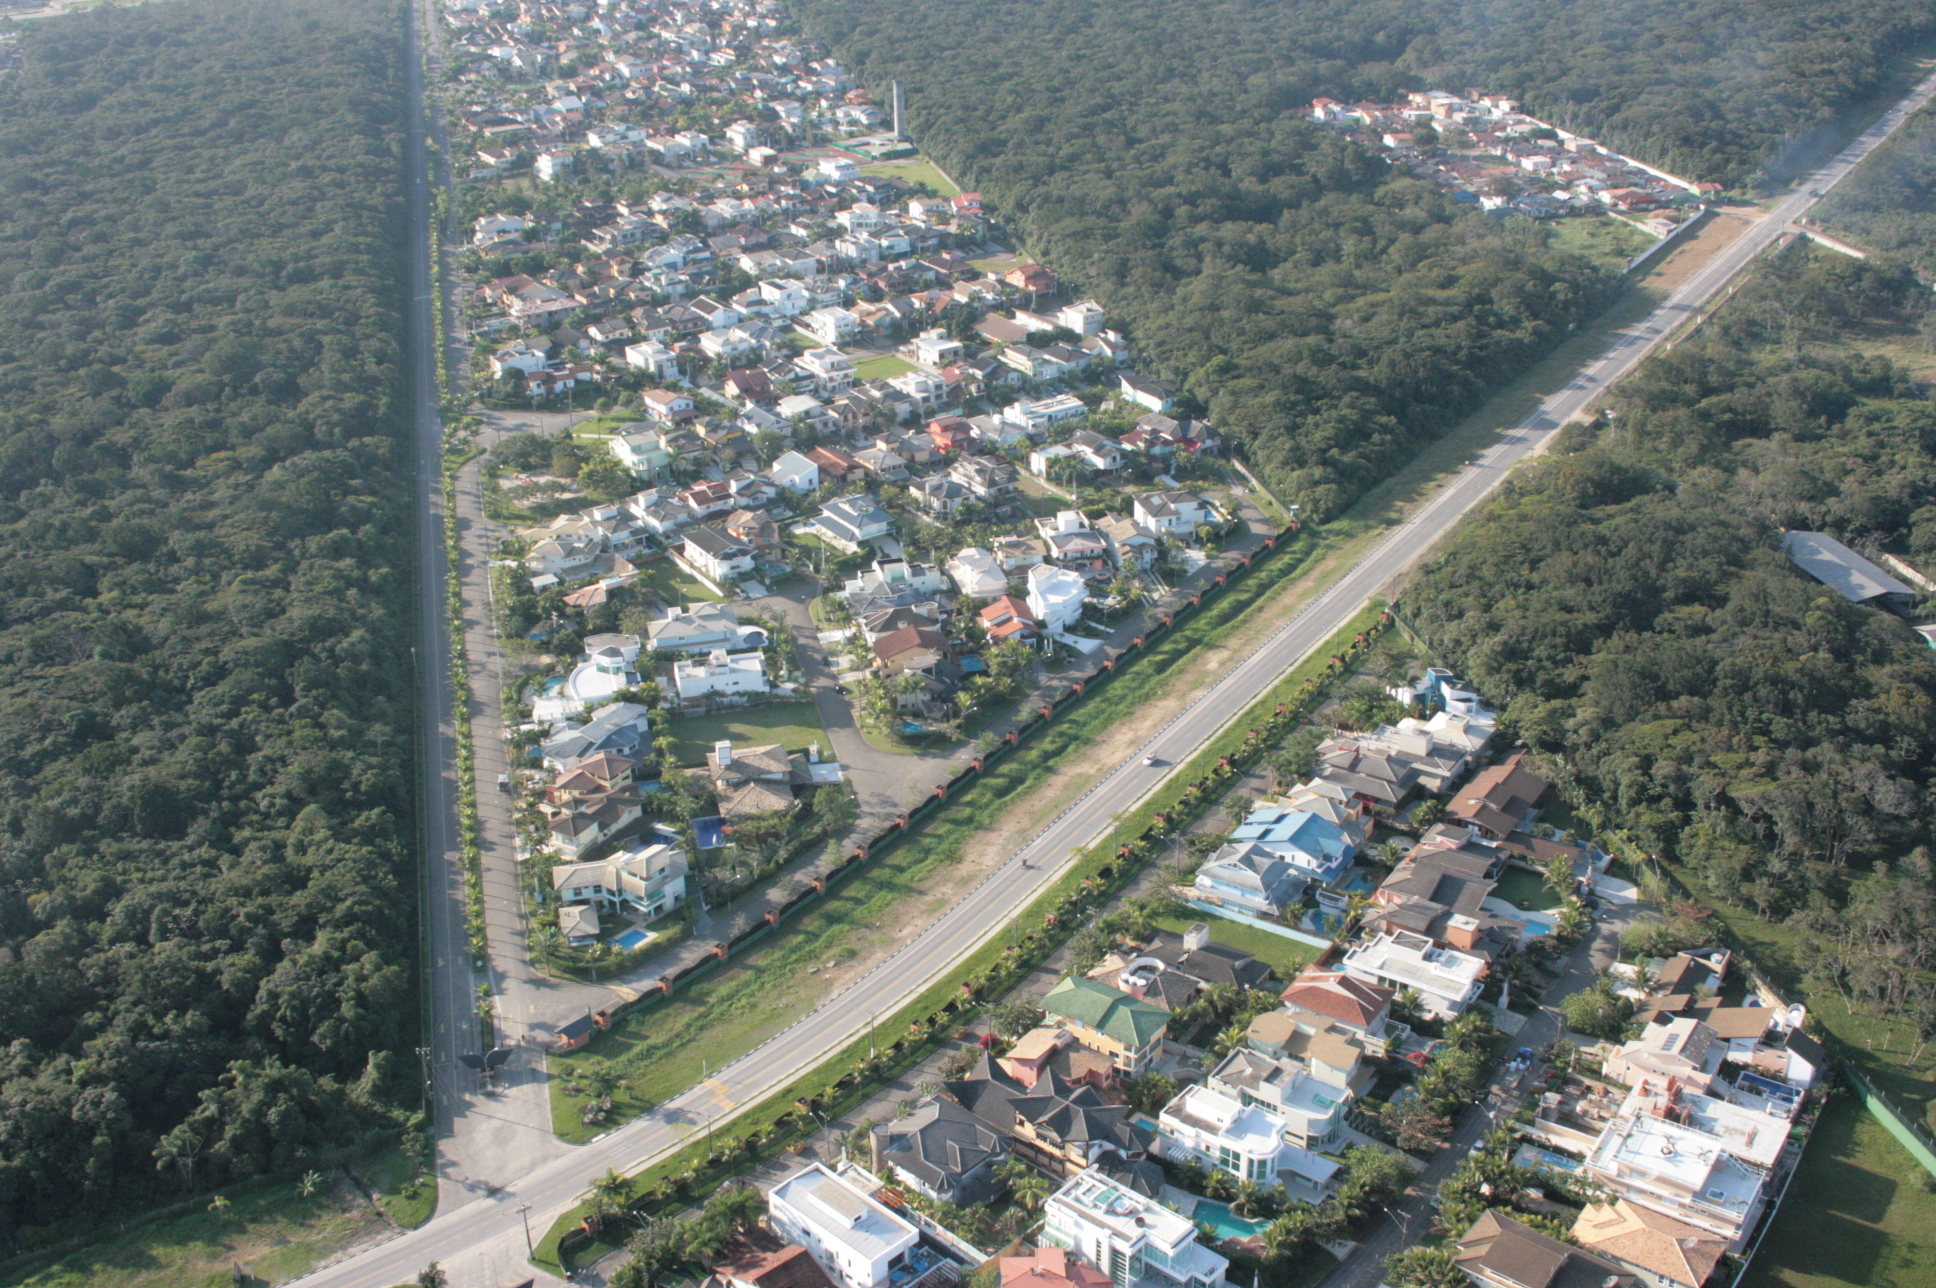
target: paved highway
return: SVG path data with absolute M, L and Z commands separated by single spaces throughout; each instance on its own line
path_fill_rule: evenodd
M 1349 619 L 1367 599 L 1414 563 L 1520 461 L 1541 450 L 1552 432 L 1638 363 L 1655 345 L 1712 299 L 1754 256 L 1791 230 L 1791 223 L 1907 117 L 1936 95 L 1934 75 L 1844 151 L 1775 206 L 1642 322 L 1620 333 L 1570 384 L 1515 427 L 1167 726 L 1127 758 L 1006 864 L 892 958 L 748 1055 L 654 1111 L 491 1195 L 434 1218 L 428 1225 L 314 1275 L 313 1282 L 346 1288 L 387 1288 L 411 1278 L 431 1260 L 443 1263 L 455 1288 L 501 1288 L 531 1276 L 524 1262 L 524 1217 L 538 1234 L 578 1201 L 588 1183 L 611 1166 L 630 1173 L 648 1165 L 813 1067 L 864 1032 L 876 1016 L 889 1015 L 990 938 L 1053 879 L 1073 854 L 1156 788 L 1165 776 Z M 418 306 L 420 387 L 427 384 L 429 314 L 425 273 Z M 425 521 L 427 571 L 441 565 L 441 538 Z M 440 957 L 434 975 L 464 975 L 468 964 Z M 436 577 L 427 575 L 426 640 L 442 606 L 428 602 Z M 432 785 L 442 782 L 448 765 L 430 765 Z M 427 224 L 419 224 L 418 255 L 428 242 Z M 426 219 L 420 187 L 413 203 Z

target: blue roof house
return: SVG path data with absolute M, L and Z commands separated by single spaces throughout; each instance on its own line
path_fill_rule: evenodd
M 1335 824 L 1311 812 L 1260 805 L 1230 835 L 1231 844 L 1251 843 L 1285 860 L 1299 875 L 1328 885 L 1342 874 L 1355 855 L 1355 847 L 1345 832 Z

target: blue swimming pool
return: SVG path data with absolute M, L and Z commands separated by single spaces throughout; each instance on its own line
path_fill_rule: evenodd
M 692 823 L 698 848 L 703 850 L 721 848 L 726 844 L 724 822 L 720 815 L 692 819 Z
M 554 677 L 545 683 L 540 692 L 540 696 L 551 696 L 562 690 L 566 682 L 564 677 Z
M 1219 1239 L 1247 1239 L 1255 1236 L 1264 1229 L 1265 1223 L 1237 1217 L 1225 1204 L 1209 1199 L 1199 1199 L 1191 1215 L 1191 1219 L 1200 1226 L 1208 1226 L 1216 1233 Z
M 629 951 L 644 945 L 651 937 L 648 933 L 635 927 L 613 937 L 609 942 L 615 947 L 622 951 Z

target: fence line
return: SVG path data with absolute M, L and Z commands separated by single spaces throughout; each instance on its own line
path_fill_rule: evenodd
M 1330 948 L 1334 942 L 1331 938 L 1319 936 L 1267 921 L 1236 909 L 1216 906 L 1196 899 L 1185 899 L 1187 906 L 1218 917 L 1248 925 L 1282 937 L 1324 950 Z
M 1936 1142 L 1923 1127 L 1900 1112 L 1845 1058 L 1842 1063 L 1844 1073 L 1869 1112 L 1910 1154 L 1932 1177 L 1936 1177 Z

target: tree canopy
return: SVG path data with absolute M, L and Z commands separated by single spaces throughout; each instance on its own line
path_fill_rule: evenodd
M 8 735 L 0 757 L 0 1220 L 15 1225 L 176 1181 L 193 1185 L 285 1167 L 352 1142 L 386 1092 L 389 1053 L 412 1038 L 414 979 L 408 492 L 410 455 L 402 419 L 401 35 L 396 7 L 373 0 L 184 0 L 27 24 L 17 43 L 24 65 L 0 81 L 0 705 Z
M 1936 411 L 1888 360 L 1827 340 L 1852 329 L 1914 330 L 1929 309 L 1928 294 L 1905 270 L 1805 249 L 1804 243 L 1762 262 L 1756 279 L 1694 339 L 1650 360 L 1615 396 L 1610 428 L 1566 431 L 1553 458 L 1518 477 L 1425 568 L 1403 600 L 1425 639 L 1505 711 L 1507 722 L 1608 808 L 1648 851 L 1684 861 L 1709 893 L 1775 916 L 1796 909 L 1816 890 L 1836 891 L 1848 872 L 1927 841 L 1931 815 L 1930 757 L 1936 746 L 1936 660 L 1907 622 L 1879 608 L 1856 605 L 1797 569 L 1778 547 L 1783 529 L 1825 530 L 1860 549 L 1892 548 L 1919 562 L 1936 559 Z

